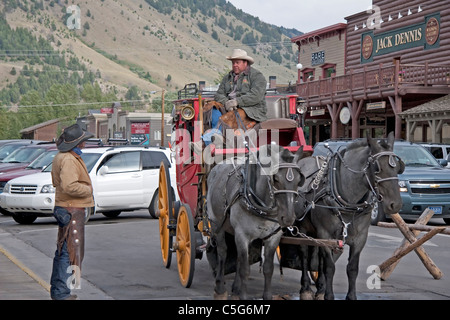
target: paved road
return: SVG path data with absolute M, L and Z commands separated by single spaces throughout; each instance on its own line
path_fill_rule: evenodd
M 158 220 L 152 219 L 146 211 L 137 211 L 130 213 L 125 213 L 114 219 L 106 218 L 101 215 L 93 216 L 86 227 L 86 249 L 83 270 L 82 288 L 75 293 L 85 300 L 94 299 L 145 300 L 143 299 L 172 299 L 211 300 L 213 291 L 213 278 L 205 255 L 202 260 L 196 260 L 194 280 L 190 289 L 183 288 L 179 283 L 175 262 L 169 270 L 162 265 L 159 243 Z M 362 300 L 388 300 L 408 299 L 423 300 L 450 299 L 450 236 L 437 235 L 423 247 L 445 275 L 439 280 L 434 280 L 413 252 L 403 258 L 389 279 L 380 283 L 380 288 L 373 288 L 369 279 L 372 275 L 369 268 L 386 260 L 400 244 L 403 238 L 398 230 L 375 227 L 371 227 L 368 242 L 362 254 L 359 275 L 357 283 L 358 298 Z M 48 284 L 50 276 L 52 259 L 55 248 L 57 227 L 53 218 L 39 218 L 33 225 L 20 225 L 14 222 L 11 217 L 0 215 L 0 245 L 33 272 L 39 279 Z M 298 299 L 300 271 L 284 268 L 282 277 L 276 263 L 273 284 L 274 294 L 285 299 Z M 338 262 L 335 279 L 335 291 L 337 299 L 344 299 L 347 288 L 345 271 L 348 249 L 348 247 Z M 249 294 L 251 299 L 259 299 L 262 292 L 263 278 L 258 265 L 253 265 L 250 278 Z M 443 220 L 433 219 L 432 223 L 443 226 Z M 234 275 L 229 275 L 227 282 L 230 287 Z

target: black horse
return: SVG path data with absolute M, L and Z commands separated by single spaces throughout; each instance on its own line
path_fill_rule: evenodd
M 259 260 L 262 245 L 264 245 L 264 260 L 263 269 L 265 281 L 263 299 L 271 299 L 271 280 L 273 272 L 273 258 L 282 234 L 282 227 L 292 226 L 295 220 L 294 205 L 297 195 L 298 186 L 303 184 L 304 178 L 299 169 L 298 162 L 303 153 L 302 147 L 295 155 L 278 145 L 263 145 L 259 150 L 257 159 L 251 161 L 248 157 L 245 164 L 235 164 L 227 163 L 217 164 L 208 175 L 207 210 L 212 232 L 211 237 L 208 242 L 207 253 L 208 260 L 215 277 L 215 298 L 225 300 L 228 296 L 224 280 L 224 275 L 235 271 L 236 275 L 232 288 L 233 295 L 238 296 L 242 299 L 247 299 L 247 282 L 250 270 L 249 265 Z
M 365 140 L 353 142 L 343 151 L 331 152 L 327 158 L 310 157 L 302 159 L 299 164 L 302 172 L 307 179 L 304 185 L 304 201 L 297 206 L 297 214 L 304 214 L 298 221 L 296 225 L 298 230 L 317 239 L 340 239 L 350 247 L 349 257 L 347 267 L 348 286 L 347 299 L 356 299 L 356 279 L 358 274 L 360 254 L 366 243 L 370 224 L 370 214 L 376 201 L 382 205 L 385 213 L 390 214 L 398 212 L 402 205 L 398 184 L 397 175 L 404 171 L 404 163 L 393 153 L 394 135 L 390 133 L 386 142 L 369 138 Z M 327 246 L 311 248 L 302 245 L 297 252 L 300 257 L 302 273 L 300 298 L 311 296 L 310 279 L 306 271 L 319 271 L 319 275 L 316 281 L 316 299 L 334 299 L 333 286 L 333 279 L 335 271 L 335 262 L 340 256 L 342 252 Z

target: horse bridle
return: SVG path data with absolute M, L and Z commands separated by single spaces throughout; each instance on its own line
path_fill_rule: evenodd
M 240 198 L 248 211 L 260 217 L 275 222 L 279 222 L 270 216 L 277 206 L 275 196 L 284 193 L 291 193 L 298 196 L 298 190 L 277 189 L 273 186 L 268 177 L 268 175 L 264 175 L 268 178 L 267 182 L 269 189 L 269 198 L 273 200 L 271 205 L 269 206 L 261 199 L 256 194 L 250 185 L 249 172 L 249 157 L 247 154 L 244 167 L 235 167 L 235 169 L 228 174 L 228 179 L 239 171 L 242 178 L 241 186 L 234 195 L 230 203 L 226 205 L 225 212 L 228 212 L 232 205 Z M 292 163 L 281 163 L 272 168 L 276 170 L 288 168 L 286 175 L 286 180 L 290 182 L 294 179 L 293 169 L 297 170 L 301 173 L 300 167 L 296 164 Z M 263 168 L 258 159 L 256 164 Z
M 379 193 L 378 186 L 381 182 L 391 181 L 394 180 L 399 180 L 397 175 L 390 177 L 382 178 L 378 175 L 381 171 L 381 167 L 379 163 L 379 158 L 384 156 L 388 156 L 389 160 L 388 162 L 391 167 L 394 168 L 397 166 L 395 159 L 399 162 L 400 168 L 399 173 L 402 173 L 404 169 L 404 164 L 400 157 L 395 154 L 394 152 L 390 151 L 383 151 L 371 156 L 368 158 L 368 163 L 375 165 L 376 169 L 375 168 L 374 173 L 375 191 L 372 186 L 366 173 L 366 177 L 372 190 L 376 196 L 379 203 L 383 200 L 383 196 Z
M 249 162 L 247 158 L 246 162 L 245 167 L 242 171 L 243 181 L 241 190 L 239 193 L 243 198 L 245 202 L 247 209 L 258 214 L 259 216 L 264 217 L 270 220 L 275 220 L 268 217 L 269 214 L 274 211 L 277 206 L 276 201 L 276 195 L 281 194 L 291 193 L 298 196 L 298 190 L 276 189 L 270 181 L 268 177 L 270 175 L 266 175 L 268 181 L 269 193 L 269 198 L 274 200 L 270 206 L 266 205 L 254 192 L 250 185 L 249 177 L 248 172 L 249 174 Z M 298 165 L 293 163 L 282 163 L 273 167 L 275 172 L 281 169 L 288 169 L 286 175 L 286 180 L 290 182 L 294 180 L 294 176 L 293 169 L 298 170 L 301 175 L 301 171 Z M 258 165 L 262 166 L 258 161 Z

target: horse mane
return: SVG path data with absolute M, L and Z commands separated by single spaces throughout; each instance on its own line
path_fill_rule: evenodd
M 348 151 L 362 147 L 367 147 L 368 145 L 367 141 L 366 139 L 362 139 L 353 142 L 348 145 L 346 149 Z
M 390 148 L 389 144 L 388 144 L 386 139 L 380 139 L 379 141 L 379 145 L 384 149 L 388 149 Z

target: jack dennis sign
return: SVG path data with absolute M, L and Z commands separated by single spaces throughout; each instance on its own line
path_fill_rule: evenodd
M 372 62 L 374 57 L 415 47 L 423 46 L 424 50 L 439 47 L 440 23 L 440 14 L 438 13 L 425 17 L 425 21 L 422 23 L 409 26 L 375 35 L 373 31 L 363 33 L 361 39 L 361 63 Z

